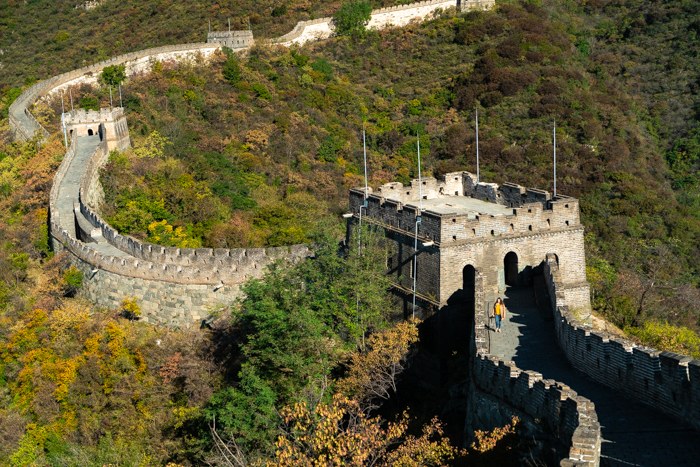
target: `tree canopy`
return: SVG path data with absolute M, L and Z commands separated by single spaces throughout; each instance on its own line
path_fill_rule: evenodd
M 125 65 L 111 65 L 104 68 L 100 76 L 100 81 L 105 84 L 113 86 L 119 85 L 123 83 L 126 79 Z
M 372 6 L 369 1 L 353 1 L 344 3 L 333 17 L 334 32 L 338 35 L 347 35 L 361 33 L 365 31 L 367 25 L 371 18 Z

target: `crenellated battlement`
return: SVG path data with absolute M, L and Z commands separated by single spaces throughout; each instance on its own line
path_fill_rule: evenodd
M 208 32 L 208 38 L 213 38 L 234 37 L 242 37 L 253 36 L 252 30 L 235 30 L 233 31 L 212 31 Z
M 700 360 L 695 360 L 691 357 L 638 345 L 632 342 L 601 331 L 596 331 L 588 324 L 581 321 L 574 312 L 581 309 L 582 297 L 589 293 L 587 288 L 567 286 L 555 258 L 549 256 L 544 268 L 545 278 L 554 312 L 554 321 L 559 345 L 573 366 L 604 385 L 614 388 L 644 403 L 687 422 L 696 428 L 700 428 Z
M 82 123 L 107 123 L 116 121 L 124 116 L 124 109 L 120 107 L 116 107 L 112 108 L 102 108 L 97 111 L 90 109 L 78 109 L 65 113 L 64 120 L 67 126 L 70 125 Z
M 421 181 L 413 180 L 407 188 L 401 182 L 386 183 L 376 190 L 368 189 L 367 207 L 362 214 L 390 228 L 413 235 L 422 200 L 421 222 L 418 229 L 419 237 L 443 244 L 450 242 L 477 242 L 511 236 L 533 235 L 565 229 L 580 228 L 579 203 L 577 199 L 559 195 L 553 199 L 550 193 L 505 182 L 502 186 L 489 183 L 475 183 L 476 177 L 468 172 L 447 173 L 440 181 L 429 176 Z M 358 217 L 365 200 L 365 188 L 359 187 L 350 190 L 350 211 Z
M 237 31 L 212 31 L 207 34 L 207 43 L 218 43 L 226 47 L 233 49 L 241 49 L 248 48 L 254 45 L 254 41 L 253 32 L 249 30 L 241 30 Z

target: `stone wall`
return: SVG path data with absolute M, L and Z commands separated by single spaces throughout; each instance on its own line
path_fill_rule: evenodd
M 547 435 L 552 448 L 556 449 L 561 466 L 598 466 L 600 461 L 601 439 L 600 426 L 594 404 L 589 400 L 579 395 L 565 384 L 544 378 L 540 373 L 519 369 L 513 362 L 503 361 L 489 353 L 489 332 L 487 325 L 489 312 L 484 304 L 485 288 L 484 273 L 476 267 L 474 294 L 475 303 L 472 336 L 472 358 L 470 362 L 471 374 L 471 384 L 466 395 L 468 401 L 466 425 L 472 429 L 489 429 L 509 423 L 511 415 L 517 415 L 523 422 L 529 435 Z
M 128 255 L 120 256 L 104 255 L 94 243 L 85 243 L 73 237 L 62 226 L 62 222 L 74 222 L 74 219 L 61 219 L 56 204 L 58 188 L 75 154 L 75 136 L 72 136 L 70 147 L 55 177 L 50 197 L 50 229 L 52 248 L 57 252 L 67 251 L 70 255 L 71 262 L 83 272 L 84 280 L 81 293 L 100 306 L 117 307 L 125 298 L 135 297 L 142 308 L 144 321 L 167 325 L 185 325 L 203 318 L 222 305 L 230 304 L 241 294 L 240 285 L 251 278 L 262 276 L 264 266 L 277 258 L 294 261 L 311 254 L 305 245 L 287 248 L 242 250 L 220 250 L 214 256 L 214 250 L 178 251 L 177 253 L 168 248 L 169 257 L 162 251 L 166 248 L 151 245 L 146 248 L 141 243 L 130 238 L 133 251 L 150 248 L 161 249 L 162 258 L 154 252 L 150 261 Z M 96 198 L 95 192 L 101 188 L 99 181 L 99 168 L 108 157 L 106 140 L 99 145 L 88 163 L 81 179 L 79 213 L 89 221 L 86 228 L 80 222 L 78 236 L 84 239 L 93 239 L 108 231 L 115 232 L 83 201 L 88 197 Z M 129 239 L 119 235 L 121 244 L 129 244 Z M 187 258 L 196 258 L 192 265 L 186 263 Z M 208 251 L 210 263 L 202 261 Z M 97 227 L 98 235 L 91 230 L 93 226 Z M 167 264 L 164 258 L 171 258 Z
M 46 139 L 49 135 L 26 109 L 42 97 L 82 83 L 96 84 L 102 70 L 107 66 L 125 64 L 127 76 L 150 72 L 156 61 L 191 59 L 195 60 L 198 56 L 207 57 L 220 48 L 219 44 L 196 43 L 166 46 L 144 50 L 123 55 L 89 66 L 68 72 L 34 84 L 22 93 L 9 108 L 10 129 L 15 139 L 25 141 L 31 139 L 36 131 L 41 131 Z
M 679 419 L 683 420 L 700 430 L 700 361 L 687 356 L 637 345 L 632 342 L 593 329 L 578 318 L 576 310 L 580 305 L 576 300 L 570 301 L 570 297 L 579 297 L 578 292 L 569 295 L 569 291 L 563 283 L 557 262 L 551 257 L 545 265 L 545 277 L 552 302 L 557 338 L 560 346 L 573 366 L 599 382 Z
M 254 39 L 252 31 L 248 30 L 240 30 L 238 31 L 213 31 L 208 33 L 207 38 L 207 43 L 217 43 L 221 45 L 235 50 L 248 48 L 254 46 Z
M 243 295 L 238 284 L 214 287 L 203 284 L 178 284 L 170 282 L 137 278 L 110 272 L 82 259 L 53 238 L 53 248 L 56 253 L 68 251 L 71 264 L 83 273 L 83 282 L 79 292 L 81 296 L 100 306 L 118 308 L 125 298 L 136 298 L 138 304 L 141 308 L 141 319 L 145 322 L 171 327 L 189 327 L 202 321 L 221 308 L 229 305 Z
M 132 238 L 120 235 L 103 220 L 89 204 L 98 205 L 103 197 L 98 171 L 107 161 L 109 153 L 108 139 L 104 136 L 89 158 L 81 174 L 76 212 L 68 219 L 62 219 L 56 205 L 60 186 L 76 154 L 77 132 L 72 132 L 70 146 L 55 176 L 49 200 L 51 245 L 55 252 L 67 251 L 73 264 L 83 272 L 84 280 L 81 293 L 98 305 L 116 307 L 126 298 L 135 297 L 141 307 L 144 321 L 174 326 L 188 325 L 207 316 L 216 309 L 231 303 L 241 294 L 240 286 L 251 278 L 262 277 L 265 266 L 277 259 L 296 261 L 312 254 L 306 245 L 298 245 L 286 248 L 224 250 L 167 248 L 143 243 Z M 104 123 L 100 122 L 98 133 L 104 135 Z M 108 243 L 116 249 L 105 249 L 101 246 Z M 77 227 L 74 237 L 72 228 L 73 224 Z
M 369 28 L 381 29 L 391 26 L 404 26 L 414 20 L 421 20 L 433 14 L 439 9 L 444 10 L 457 7 L 466 8 L 480 8 L 487 9 L 494 6 L 495 0 L 429 0 L 410 4 L 384 8 L 372 11 L 371 18 L 367 26 Z M 306 42 L 327 39 L 333 35 L 332 18 L 327 17 L 312 20 L 299 22 L 292 31 L 272 41 L 288 47 L 295 44 L 302 44 Z
M 568 286 L 567 295 L 578 294 L 577 302 L 584 313 L 590 313 L 588 302 L 588 286 L 585 275 L 585 257 L 583 243 L 583 227 L 580 222 L 578 200 L 563 196 L 552 199 L 550 194 L 541 190 L 529 189 L 510 183 L 503 185 L 476 183 L 473 175 L 466 172 L 445 174 L 444 180 L 424 179 L 419 187 L 417 179 L 408 188 L 399 183 L 384 184 L 375 191 L 368 187 L 367 207 L 362 209 L 363 219 L 383 228 L 394 245 L 394 254 L 390 261 L 389 271 L 397 284 L 408 289 L 413 288 L 413 266 L 416 220 L 419 213 L 418 201 L 421 194 L 424 200 L 456 198 L 464 196 L 511 207 L 512 214 L 507 215 L 440 213 L 424 208 L 418 230 L 419 243 L 433 242 L 432 246 L 419 249 L 417 257 L 418 267 L 417 292 L 443 304 L 462 288 L 463 270 L 469 264 L 484 271 L 486 291 L 496 292 L 505 288 L 504 258 L 511 251 L 517 255 L 518 285 L 528 285 L 533 274 L 540 271 L 548 253 L 553 255 L 560 263 L 561 276 Z M 359 220 L 360 208 L 365 203 L 365 188 L 353 188 L 350 193 L 350 212 Z
M 575 285 L 576 290 L 585 290 L 582 296 L 586 301 L 579 304 L 583 313 L 591 314 L 588 302 L 588 286 L 585 275 L 585 258 L 583 244 L 584 227 L 579 226 L 552 232 L 545 232 L 500 238 L 488 238 L 482 241 L 440 248 L 440 282 L 436 284 L 439 298 L 444 301 L 462 288 L 463 270 L 468 265 L 481 268 L 485 278 L 484 288 L 489 292 L 497 292 L 505 289 L 504 262 L 506 255 L 512 252 L 517 255 L 518 285 L 530 285 L 532 276 L 539 271 L 548 253 L 556 253 L 560 259 L 563 275 L 568 280 L 567 284 Z
M 497 357 L 480 352 L 474 361 L 472 375 L 474 384 L 478 390 L 498 399 L 500 412 L 507 406 L 515 409 L 514 413 L 539 432 L 549 433 L 562 459 L 560 465 L 565 466 L 583 465 L 598 466 L 600 462 L 601 439 L 600 426 L 594 404 L 589 400 L 579 395 L 565 384 L 543 378 L 542 374 L 532 371 L 525 371 L 516 367 L 513 362 L 500 361 Z M 503 423 L 503 415 L 499 421 L 492 419 L 499 412 L 490 407 L 476 407 L 473 402 L 470 408 L 471 423 L 475 423 L 478 418 L 487 419 L 487 423 Z M 479 401 L 478 393 L 473 396 Z

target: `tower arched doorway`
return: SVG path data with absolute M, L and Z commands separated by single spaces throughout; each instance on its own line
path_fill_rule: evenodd
M 505 256 L 504 261 L 505 284 L 509 286 L 518 286 L 518 258 L 516 252 L 510 252 Z
M 94 134 L 92 129 L 88 129 L 87 131 L 89 136 L 93 136 L 93 134 Z

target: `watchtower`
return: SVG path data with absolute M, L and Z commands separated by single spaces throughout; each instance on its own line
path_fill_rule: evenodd
M 81 109 L 74 110 L 65 114 L 65 120 L 66 130 L 69 135 L 79 137 L 96 135 L 100 135 L 102 139 L 106 139 L 107 143 L 107 147 L 109 151 L 116 149 L 120 151 L 126 150 L 130 145 L 130 138 L 126 119 L 123 108 L 119 107 L 113 108 L 102 108 L 98 111 Z
M 209 32 L 207 38 L 207 43 L 218 43 L 233 50 L 238 50 L 251 47 L 254 43 L 253 32 L 249 30 L 241 30 L 237 31 L 217 31 Z
M 548 192 L 508 183 L 503 184 L 477 183 L 474 175 L 467 172 L 447 173 L 441 180 L 430 177 L 412 181 L 409 187 L 397 182 L 384 184 L 374 191 L 370 187 L 365 209 L 365 188 L 353 188 L 350 193 L 350 210 L 355 220 L 359 220 L 361 208 L 363 220 L 379 226 L 393 243 L 393 256 L 388 259 L 387 272 L 392 278 L 395 290 L 412 298 L 414 275 L 419 303 L 443 307 L 456 297 L 473 294 L 475 279 L 485 295 L 501 293 L 509 286 L 528 286 L 536 274 L 541 274 L 543 265 L 549 255 L 557 261 L 563 288 L 582 287 L 587 291 L 583 239 L 584 229 L 579 219 L 579 200 L 561 195 L 554 197 Z M 577 298 L 569 297 L 570 306 L 591 312 L 588 294 L 583 293 Z M 418 249 L 414 250 L 417 231 Z

